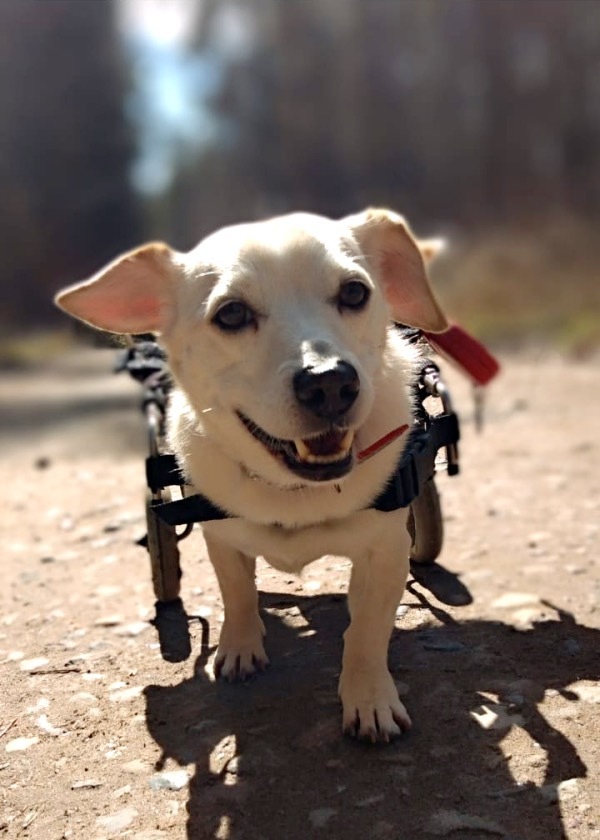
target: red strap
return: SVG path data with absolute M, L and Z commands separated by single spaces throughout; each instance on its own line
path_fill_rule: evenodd
M 499 363 L 482 344 L 458 325 L 452 325 L 444 332 L 439 334 L 423 332 L 428 341 L 439 354 L 458 365 L 465 373 L 479 385 L 486 385 L 496 376 L 500 369 Z

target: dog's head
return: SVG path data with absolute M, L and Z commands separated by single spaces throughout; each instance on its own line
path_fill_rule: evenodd
M 158 333 L 167 350 L 171 368 L 194 413 L 197 432 L 206 435 L 252 472 L 278 485 L 339 480 L 353 468 L 353 436 L 371 414 L 390 319 L 434 332 L 444 330 L 448 324 L 428 284 L 423 257 L 433 245 L 419 246 L 402 218 L 388 211 L 370 210 L 338 221 L 307 214 L 295 214 L 266 221 L 225 228 L 207 238 L 188 254 L 177 253 L 164 244 L 152 243 L 122 256 L 89 280 L 60 292 L 55 301 L 67 312 L 99 328 L 120 333 Z

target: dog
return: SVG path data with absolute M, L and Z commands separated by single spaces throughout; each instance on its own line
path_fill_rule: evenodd
M 214 662 L 215 676 L 242 680 L 267 666 L 255 578 L 255 557 L 262 556 L 276 569 L 295 573 L 325 554 L 348 557 L 353 562 L 348 595 L 350 622 L 346 631 L 339 687 L 343 731 L 361 739 L 387 742 L 412 725 L 387 666 L 388 644 L 407 578 L 410 546 L 406 508 L 386 513 L 368 507 L 388 483 L 407 441 L 401 432 L 411 425 L 411 384 L 416 376 L 417 352 L 392 325 L 395 321 L 434 333 L 446 330 L 447 320 L 427 280 L 426 262 L 438 247 L 437 241 L 418 241 L 403 218 L 390 210 L 372 209 L 338 220 L 301 212 L 224 228 L 208 236 L 188 253 L 180 253 L 161 243 L 150 243 L 118 258 L 90 279 L 62 290 L 56 297 L 58 307 L 99 329 L 126 334 L 155 333 L 166 350 L 175 385 L 167 415 L 168 441 L 192 487 L 228 513 L 231 518 L 203 524 L 207 550 L 216 573 L 224 605 L 224 621 Z M 360 458 L 374 447 L 373 457 Z

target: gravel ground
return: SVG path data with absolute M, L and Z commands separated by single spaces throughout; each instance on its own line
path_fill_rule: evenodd
M 456 574 L 468 604 L 456 608 L 437 599 L 427 587 L 413 580 L 404 596 L 390 650 L 390 666 L 415 724 L 411 733 L 385 748 L 358 744 L 341 737 L 336 687 L 346 612 L 347 562 L 329 556 L 312 565 L 299 580 L 260 565 L 258 575 L 272 668 L 251 684 L 215 684 L 209 668 L 223 611 L 199 530 L 183 544 L 183 598 L 189 618 L 192 654 L 180 662 L 164 661 L 153 625 L 154 601 L 146 552 L 134 543 L 142 536 L 144 431 L 135 384 L 110 374 L 112 352 L 83 351 L 27 374 L 5 374 L 0 381 L 0 427 L 4 497 L 0 522 L 6 574 L 0 613 L 0 837 L 44 840 L 219 838 L 290 840 L 321 837 L 414 840 L 421 838 L 543 840 L 600 838 L 600 626 L 598 556 L 600 521 L 599 397 L 597 364 L 570 364 L 545 357 L 506 360 L 503 377 L 490 389 L 485 434 L 474 434 L 469 388 L 454 374 L 450 378 L 463 425 L 462 472 L 459 478 L 438 477 L 447 531 L 440 566 Z

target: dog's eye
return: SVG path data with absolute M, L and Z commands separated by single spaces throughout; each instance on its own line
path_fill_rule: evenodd
M 255 321 L 255 316 L 252 310 L 242 301 L 231 301 L 226 303 L 217 311 L 212 320 L 216 326 L 225 331 L 238 331 L 249 325 Z
M 370 296 L 370 290 L 363 282 L 356 280 L 350 280 L 343 284 L 340 288 L 337 301 L 339 307 L 355 310 L 360 310 L 366 305 Z

